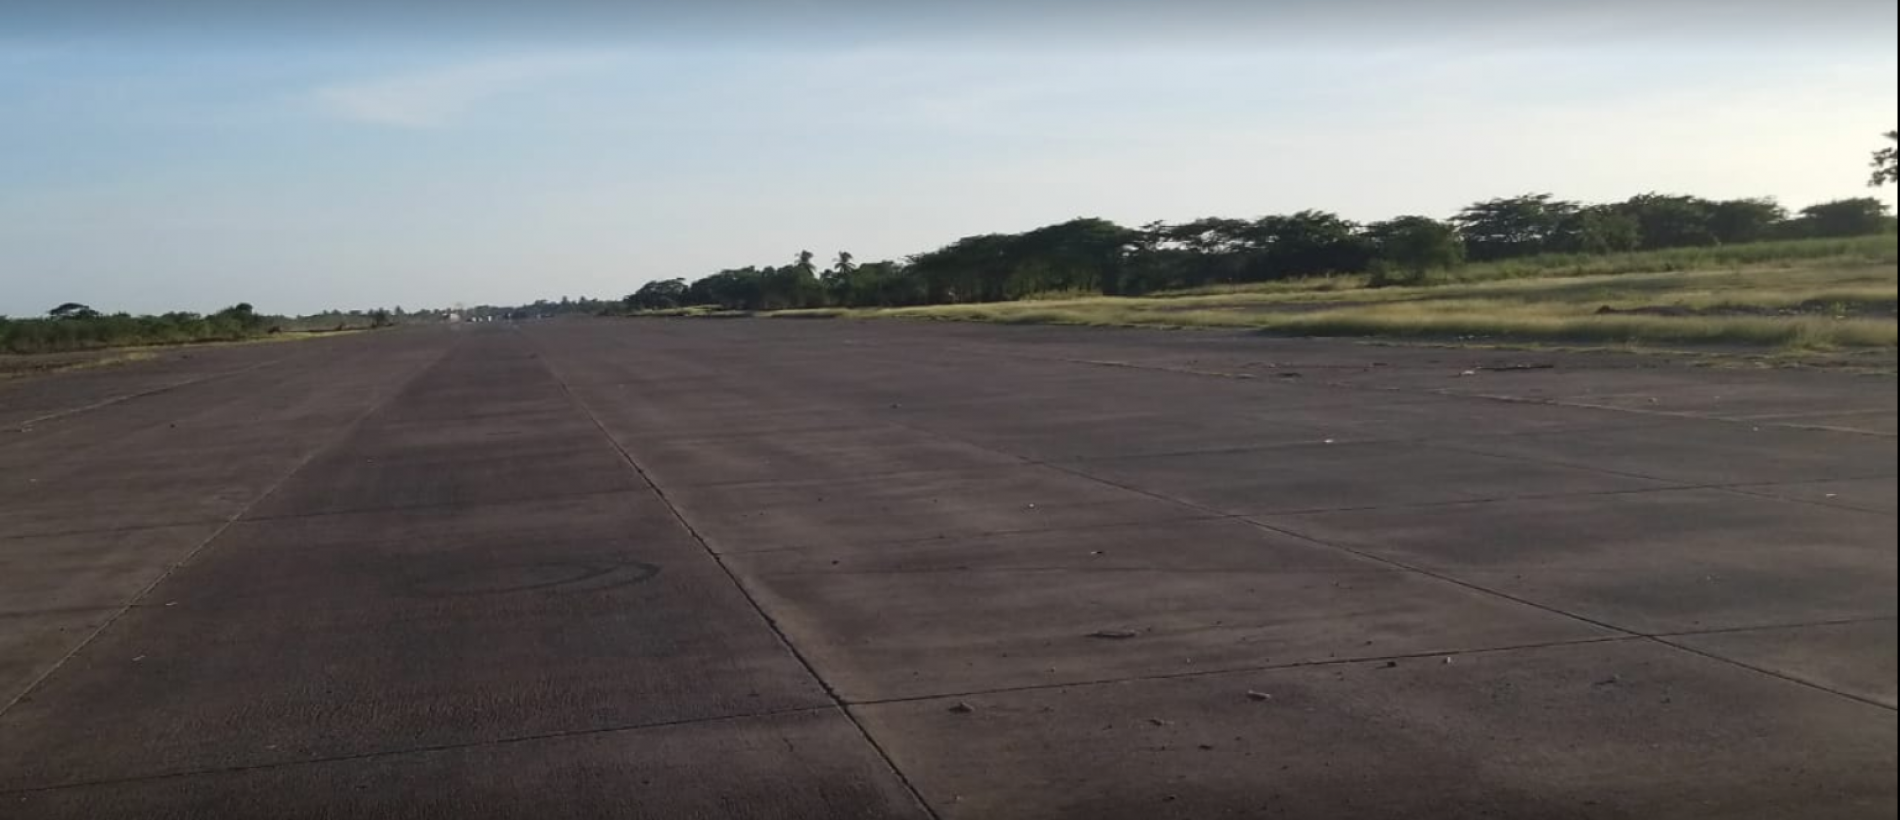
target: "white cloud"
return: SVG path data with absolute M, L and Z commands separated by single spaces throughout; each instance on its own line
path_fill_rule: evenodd
M 610 64 L 613 57 L 598 52 L 523 56 L 480 61 L 319 88 L 314 97 L 328 114 L 350 120 L 398 127 L 423 128 L 447 125 L 479 103 L 540 83 L 597 70 Z

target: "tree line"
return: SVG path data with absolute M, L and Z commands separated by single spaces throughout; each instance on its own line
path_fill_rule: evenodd
M 1537 193 L 1473 203 L 1449 219 L 1412 215 L 1363 224 L 1320 209 L 1251 219 L 1210 217 L 1177 224 L 1153 223 L 1132 229 L 1100 218 L 1081 218 L 1020 233 L 970 236 L 900 261 L 859 262 L 849 253 L 839 253 L 822 268 L 813 253 L 801 250 L 788 265 L 725 269 L 692 282 L 679 278 L 650 282 L 623 300 L 625 309 L 648 310 L 704 305 L 736 310 L 770 310 L 832 306 L 879 307 L 1012 300 L 1039 293 L 1066 292 L 1131 295 L 1186 288 L 1341 274 L 1367 274 L 1375 285 L 1408 283 L 1469 262 L 1490 262 L 1544 254 L 1604 254 L 1790 239 L 1862 236 L 1894 230 L 1885 202 L 1868 196 L 1821 203 L 1792 214 L 1770 198 L 1714 200 L 1691 196 L 1648 193 L 1614 203 L 1584 204 Z
M 242 302 L 209 314 L 179 311 L 153 315 L 134 315 L 126 312 L 104 313 L 82 303 L 67 302 L 50 309 L 45 317 L 15 318 L 0 316 L 0 352 L 22 354 L 60 352 L 106 348 L 239 340 L 279 332 L 310 332 L 385 327 L 401 320 L 401 307 L 393 314 L 385 309 L 324 312 L 297 317 L 259 314 L 251 304 Z

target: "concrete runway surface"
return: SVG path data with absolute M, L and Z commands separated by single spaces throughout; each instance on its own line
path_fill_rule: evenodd
M 1896 810 L 1896 390 L 1893 376 L 1704 367 L 1631 356 L 1392 347 L 1221 334 L 792 320 L 586 320 L 405 329 L 289 344 L 206 348 L 145 363 L 0 383 L 0 818 L 1076 818 L 1892 818 Z

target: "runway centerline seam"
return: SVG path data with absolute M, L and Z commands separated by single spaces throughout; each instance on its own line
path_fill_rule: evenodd
M 714 562 L 786 650 L 821 688 L 846 721 L 851 724 L 920 808 L 931 820 L 941 820 L 941 815 L 924 798 L 920 790 L 898 766 L 890 754 L 851 711 L 847 702 L 790 639 L 779 624 L 746 586 L 720 553 L 713 549 L 703 536 L 680 511 L 662 487 L 653 481 L 639 461 L 621 444 L 589 404 L 578 395 L 539 345 L 530 340 L 528 344 L 541 354 L 536 359 L 557 383 L 573 405 L 591 420 L 602 436 L 636 474 L 649 485 L 678 523 Z
M 1294 670 L 1321 667 L 1348 666 L 1428 658 L 1457 657 L 1556 648 L 1642 641 L 1646 635 L 1603 635 L 1584 638 L 1471 648 L 1384 654 L 1232 666 L 1184 671 L 1055 682 L 852 701 L 853 705 L 870 706 L 924 702 L 954 698 L 987 696 L 1156 681 L 1185 680 L 1225 675 Z

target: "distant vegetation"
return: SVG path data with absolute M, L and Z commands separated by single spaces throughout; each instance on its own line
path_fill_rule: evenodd
M 1549 255 L 1465 266 L 1455 278 L 1437 278 L 1423 285 L 1375 286 L 1372 274 L 1349 275 L 1166 291 L 1140 297 L 1078 296 L 1000 302 L 884 308 L 829 308 L 775 312 L 770 316 L 859 316 L 1009 323 L 1253 329 L 1288 334 L 1487 341 L 1649 345 L 1720 344 L 1801 350 L 1894 348 L 1900 244 L 1889 235 L 1842 240 L 1802 240 L 1589 257 Z
M 542 319 L 569 316 L 595 316 L 618 312 L 622 303 L 614 300 L 562 297 L 557 300 L 537 300 L 531 303 L 515 306 L 482 305 L 435 312 L 439 314 L 453 313 L 460 319 L 469 321 L 516 320 Z
M 57 352 L 108 347 L 173 344 L 241 339 L 267 331 L 268 318 L 257 314 L 249 303 L 241 303 L 209 315 L 182 312 L 137 316 L 124 313 L 104 314 L 84 304 L 66 303 L 51 309 L 45 318 L 13 319 L 0 317 L 0 351 L 15 353 Z
M 0 352 L 19 354 L 66 352 L 106 348 L 236 341 L 280 332 L 314 332 L 372 328 L 393 324 L 397 318 L 388 311 L 334 311 L 298 317 L 260 315 L 249 303 L 241 303 L 210 314 L 172 312 L 158 315 L 106 314 L 80 303 L 65 303 L 51 309 L 44 318 L 0 318 Z
M 1132 296 L 1189 289 L 1347 276 L 1373 288 L 1468 280 L 1475 269 L 1485 278 L 1520 261 L 1536 259 L 1533 268 L 1614 266 L 1634 252 L 1677 251 L 1686 259 L 1736 250 L 1745 255 L 1803 254 L 1801 243 L 1892 233 L 1895 223 L 1883 201 L 1868 196 L 1821 203 L 1791 214 L 1770 198 L 1715 201 L 1692 196 L 1644 194 L 1616 203 L 1582 204 L 1540 193 L 1474 203 L 1447 220 L 1412 214 L 1366 225 L 1317 209 L 1251 219 L 1210 217 L 1177 224 L 1154 223 L 1132 229 L 1098 218 L 1082 218 L 1021 233 L 975 235 L 901 261 L 858 262 L 850 253 L 839 253 L 822 267 L 813 252 L 799 252 L 788 265 L 724 270 L 690 283 L 681 278 L 651 282 L 622 300 L 627 311 L 675 311 L 686 308 L 756 311 L 834 307 L 894 307 L 1009 302 L 1051 294 Z
M 259 314 L 250 304 L 242 303 L 211 314 L 176 312 L 157 315 L 107 314 L 81 303 L 66 303 L 53 308 L 43 317 L 21 318 L 0 317 L 0 353 L 21 354 L 69 352 L 109 348 L 238 341 L 272 334 L 293 333 L 317 333 L 376 329 L 400 324 L 552 318 L 557 316 L 611 314 L 621 310 L 621 301 L 564 298 L 514 306 L 451 307 L 406 311 L 403 307 L 327 311 L 294 317 Z

